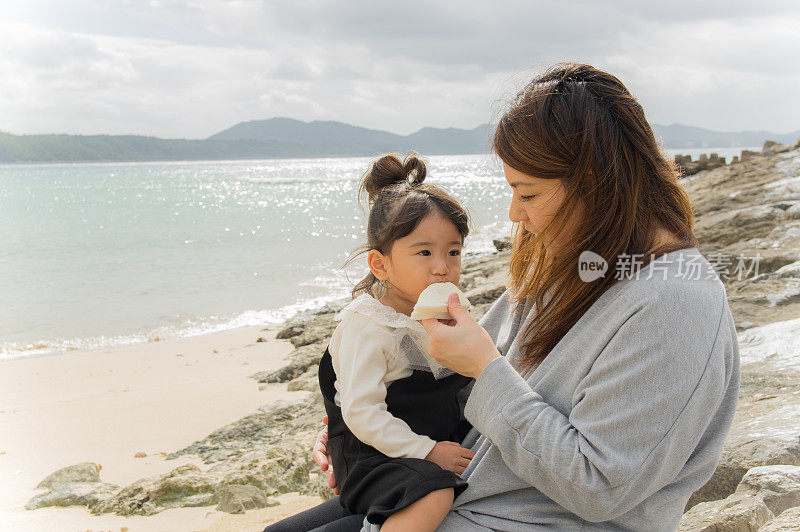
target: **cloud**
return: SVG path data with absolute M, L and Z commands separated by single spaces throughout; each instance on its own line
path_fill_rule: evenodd
M 28 0 L 0 26 L 5 38 L 0 44 L 0 129 L 13 132 L 134 133 L 173 137 L 204 137 L 241 121 L 277 116 L 335 120 L 406 134 L 424 126 L 468 128 L 489 120 L 501 102 L 536 71 L 562 60 L 588 62 L 618 75 L 642 102 L 651 120 L 663 123 L 680 122 L 720 129 L 772 129 L 778 132 L 800 128 L 800 108 L 794 103 L 800 87 L 796 58 L 800 53 L 800 10 L 794 2 L 745 3 L 713 2 L 654 5 L 631 1 L 550 3 L 515 0 L 491 2 L 327 2 L 300 0 L 290 2 L 199 0 L 122 1 L 61 3 L 44 0 Z

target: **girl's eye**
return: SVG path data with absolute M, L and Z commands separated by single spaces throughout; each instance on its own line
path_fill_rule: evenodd
M 428 256 L 430 255 L 430 251 L 428 250 L 422 250 L 417 253 L 418 254 L 427 254 L 423 256 Z M 460 250 L 452 250 L 451 249 L 450 254 L 454 254 L 453 256 L 461 255 L 460 254 Z

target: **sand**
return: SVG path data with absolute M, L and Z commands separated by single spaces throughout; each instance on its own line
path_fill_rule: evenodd
M 153 516 L 120 517 L 113 514 L 93 516 L 83 507 L 24 510 L 24 506 L 35 494 L 35 484 L 59 468 L 87 461 L 101 464 L 101 480 L 123 486 L 141 478 L 161 474 L 183 464 L 194 463 L 205 470 L 209 467 L 193 456 L 165 461 L 164 454 L 174 452 L 273 401 L 302 399 L 308 392 L 286 392 L 286 384 L 270 384 L 262 391 L 249 374 L 280 367 L 293 348 L 289 341 L 275 340 L 275 328 L 246 327 L 225 332 L 96 351 L 85 351 L 0 362 L 0 530 L 119 530 L 126 526 L 130 531 L 233 530 L 260 530 L 268 523 L 319 503 L 320 499 L 290 494 L 280 496 L 281 506 L 232 515 L 208 507 L 167 510 Z M 148 454 L 144 459 L 133 457 L 139 451 Z

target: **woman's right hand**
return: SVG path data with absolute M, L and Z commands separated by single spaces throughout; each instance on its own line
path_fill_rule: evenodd
M 312 457 L 321 469 L 326 473 L 327 481 L 329 488 L 333 490 L 336 495 L 340 493 L 335 478 L 333 468 L 327 448 L 328 430 L 327 426 L 328 422 L 328 417 L 324 416 L 322 421 L 325 427 L 319 434 L 316 442 L 313 448 Z
M 449 441 L 437 442 L 428 454 L 425 459 L 434 462 L 443 469 L 448 470 L 460 476 L 469 464 L 475 453 L 472 451 L 463 447 L 457 443 Z

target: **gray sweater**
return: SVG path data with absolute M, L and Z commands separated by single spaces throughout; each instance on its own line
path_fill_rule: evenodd
M 504 356 L 491 362 L 477 378 L 465 404 L 464 416 L 475 426 L 462 444 L 477 453 L 462 476 L 470 483 L 438 530 L 444 531 L 565 529 L 570 530 L 675 530 L 689 496 L 709 479 L 717 465 L 738 401 L 739 363 L 736 333 L 723 284 L 696 248 L 673 251 L 639 272 L 639 279 L 625 279 L 612 286 L 580 319 L 526 380 L 512 366 L 519 356 L 519 340 L 533 314 L 530 303 L 513 313 L 507 290 L 480 321 Z

